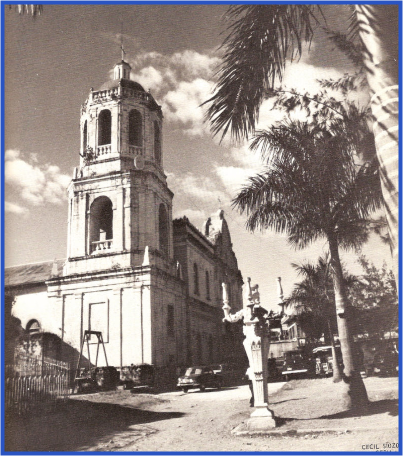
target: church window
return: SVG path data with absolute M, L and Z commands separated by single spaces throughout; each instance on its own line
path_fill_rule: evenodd
M 199 294 L 199 283 L 198 270 L 198 266 L 195 262 L 193 267 L 194 273 L 194 294 Z
M 174 309 L 173 305 L 168 305 L 167 323 L 167 327 L 168 335 L 174 336 Z
M 161 162 L 161 137 L 160 128 L 157 121 L 155 121 L 154 124 L 154 154 L 155 160 L 159 165 Z
M 139 147 L 142 147 L 142 117 L 140 112 L 136 110 L 131 110 L 129 116 L 129 144 Z
M 91 252 L 98 250 L 106 250 L 111 248 L 111 242 L 113 238 L 113 209 L 111 200 L 105 196 L 101 196 L 94 200 L 90 209 L 90 238 Z
M 166 255 L 168 255 L 168 218 L 167 211 L 164 205 L 164 204 L 161 203 L 159 207 L 159 249 Z
M 87 146 L 87 139 L 88 141 L 87 132 L 87 119 L 84 124 L 83 133 L 83 153 L 86 150 Z
M 112 122 L 111 117 L 111 111 L 107 109 L 100 112 L 98 119 L 98 146 L 111 144 L 111 126 Z
M 39 333 L 41 329 L 41 327 L 38 321 L 36 320 L 30 320 L 27 325 L 26 328 L 26 329 L 29 334 L 32 334 Z
M 206 277 L 206 297 L 209 301 L 210 299 L 210 278 L 209 273 L 207 270 L 205 275 Z

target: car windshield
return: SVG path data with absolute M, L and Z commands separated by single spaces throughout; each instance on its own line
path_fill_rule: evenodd
M 198 375 L 202 374 L 202 369 L 200 368 L 188 368 L 185 373 L 186 376 L 191 375 Z

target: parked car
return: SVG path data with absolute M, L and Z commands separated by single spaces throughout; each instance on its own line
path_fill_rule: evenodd
M 315 360 L 315 374 L 318 376 L 333 376 L 333 367 L 334 363 L 332 351 L 332 346 L 322 346 L 317 348 L 313 349 L 313 353 Z M 340 347 L 336 345 L 335 349 L 339 351 L 339 359 L 341 362 L 341 354 Z
M 129 366 L 123 366 L 120 371 L 120 383 L 124 389 L 128 389 L 138 387 L 152 387 L 154 384 L 154 365 L 146 364 L 134 365 L 133 364 Z
M 103 389 L 115 389 L 119 382 L 119 374 L 116 368 L 112 366 L 105 366 L 103 367 L 97 367 L 94 369 L 93 376 L 98 388 Z
M 182 389 L 182 391 L 186 393 L 189 389 L 194 388 L 199 388 L 202 392 L 208 387 L 216 388 L 220 389 L 222 386 L 222 376 L 214 373 L 212 368 L 208 366 L 194 366 L 187 369 L 184 375 L 178 378 L 177 387 Z
M 374 361 L 374 372 L 380 376 L 391 376 L 398 375 L 399 367 L 399 358 L 398 354 L 396 350 L 392 348 L 387 348 L 375 354 Z
M 283 362 L 281 363 L 281 367 L 279 371 L 278 365 L 278 361 L 276 358 L 272 357 L 268 359 L 268 364 L 267 362 L 268 372 L 268 382 L 274 382 L 281 381 L 282 374 L 282 370 Z
M 314 363 L 312 359 L 303 352 L 299 350 L 293 350 L 295 351 L 284 352 L 283 357 L 284 358 L 282 371 L 282 375 L 288 380 L 293 377 L 295 378 L 300 377 L 309 377 L 313 375 L 314 371 Z

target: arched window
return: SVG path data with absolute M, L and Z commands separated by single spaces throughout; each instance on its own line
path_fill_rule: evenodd
M 205 275 L 206 283 L 206 296 L 209 301 L 210 299 L 210 280 L 209 273 L 207 270 Z
M 157 121 L 154 121 L 154 154 L 155 160 L 159 165 L 161 162 L 161 137 L 160 128 Z
M 164 254 L 168 255 L 168 238 L 169 240 L 168 231 L 168 218 L 167 211 L 164 205 L 164 204 L 161 203 L 159 207 L 159 248 Z
M 129 118 L 129 144 L 139 147 L 142 147 L 142 117 L 139 111 L 133 109 L 130 111 Z
M 84 153 L 87 147 L 87 138 L 88 140 L 87 133 L 87 119 L 84 124 L 83 133 L 83 151 Z
M 101 196 L 94 200 L 90 208 L 90 238 L 91 252 L 98 250 L 103 250 L 110 249 L 112 245 L 113 233 L 113 209 L 111 200 L 105 196 Z
M 194 294 L 199 294 L 199 283 L 198 270 L 198 266 L 195 262 L 193 267 L 194 273 Z
M 30 334 L 40 333 L 41 327 L 38 321 L 34 319 L 29 321 L 26 327 L 27 332 Z
M 100 111 L 98 119 L 98 146 L 111 144 L 111 112 L 107 109 Z

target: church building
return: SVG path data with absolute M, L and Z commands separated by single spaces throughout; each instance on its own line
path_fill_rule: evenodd
M 101 331 L 109 364 L 117 367 L 145 363 L 164 368 L 221 362 L 232 356 L 242 356 L 242 338 L 235 328 L 227 327 L 222 321 L 222 282 L 228 283 L 231 308 L 235 311 L 242 309 L 242 278 L 232 246 L 230 235 L 223 211 L 219 211 L 208 219 L 200 231 L 185 217 L 172 221 L 173 192 L 168 187 L 163 167 L 163 116 L 161 108 L 150 94 L 138 83 L 130 79 L 131 66 L 123 60 L 114 66 L 114 77 L 96 90 L 91 89 L 89 96 L 81 108 L 80 129 L 81 140 L 79 164 L 68 187 L 67 259 L 10 267 L 5 270 L 5 293 L 13 299 L 12 314 L 21 321 L 22 327 L 32 333 L 50 333 L 79 353 L 85 330 Z M 90 342 L 91 358 L 95 359 L 97 340 L 92 336 Z

